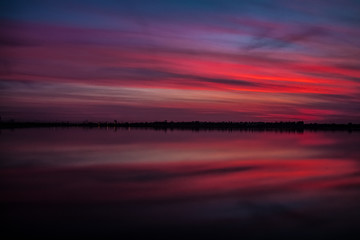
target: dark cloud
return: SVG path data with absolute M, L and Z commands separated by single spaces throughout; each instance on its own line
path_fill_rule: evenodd
M 212 77 L 206 77 L 199 75 L 183 74 L 179 73 L 153 69 L 147 68 L 107 68 L 105 69 L 99 69 L 99 72 L 106 72 L 110 74 L 109 78 L 110 77 L 130 77 L 135 80 L 156 81 L 161 85 L 161 81 L 165 82 L 169 79 L 179 79 L 178 85 L 182 85 L 180 79 L 185 79 L 189 81 L 185 84 L 191 84 L 192 81 L 198 82 L 209 83 L 217 83 L 226 85 L 243 86 L 252 86 L 254 87 L 260 85 L 250 81 L 231 79 Z M 110 75 L 113 74 L 113 76 Z
M 272 30 L 268 30 L 260 34 L 254 36 L 252 43 L 251 43 L 243 49 L 250 50 L 265 48 L 271 48 L 275 49 L 278 48 L 282 48 L 305 41 L 310 41 L 312 37 L 320 36 L 324 36 L 328 33 L 322 28 L 314 26 L 315 27 L 310 27 L 298 26 L 304 29 L 300 31 L 298 30 L 294 30 L 293 29 L 294 33 L 279 33 Z M 296 25 L 293 26 L 296 28 Z
M 189 76 L 190 79 L 194 79 L 207 82 L 214 83 L 218 83 L 227 85 L 231 86 L 248 86 L 255 87 L 259 85 L 260 84 L 248 81 L 240 80 L 228 79 L 214 78 L 191 76 Z

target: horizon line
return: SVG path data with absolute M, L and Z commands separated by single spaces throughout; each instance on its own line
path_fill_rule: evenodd
M 71 122 L 67 121 L 59 122 L 22 122 L 10 121 L 6 122 L 0 121 L 0 129 L 32 128 L 51 128 L 55 127 L 62 128 L 78 127 L 87 128 L 114 128 L 115 130 L 118 128 L 130 129 L 130 128 L 162 130 L 190 130 L 197 131 L 204 130 L 247 131 L 287 131 L 292 132 L 317 131 L 317 130 L 324 131 L 360 131 L 360 123 L 352 123 L 350 122 L 346 124 L 334 123 L 304 123 L 304 121 L 272 122 L 239 122 L 225 121 L 219 122 L 197 121 L 187 121 L 181 122 L 167 121 L 141 122 L 118 122 L 115 120 L 111 122 L 92 122 L 88 121 L 78 122 Z

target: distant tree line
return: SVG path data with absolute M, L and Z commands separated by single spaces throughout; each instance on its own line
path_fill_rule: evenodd
M 168 130 L 191 130 L 195 131 L 206 130 L 215 130 L 234 131 L 238 130 L 251 131 L 288 131 L 301 132 L 305 130 L 310 130 L 314 131 L 319 130 L 337 130 L 360 131 L 360 124 L 354 124 L 350 123 L 346 124 L 324 123 L 304 123 L 303 121 L 289 122 L 237 122 L 227 121 L 219 122 L 197 121 L 180 122 L 166 121 L 144 122 L 119 122 L 115 120 L 111 122 L 91 122 L 87 121 L 81 122 L 17 122 L 13 120 L 11 121 L 0 121 L 0 128 L 4 129 L 9 128 L 30 128 L 53 127 L 73 127 L 96 128 L 139 128 L 143 129 Z

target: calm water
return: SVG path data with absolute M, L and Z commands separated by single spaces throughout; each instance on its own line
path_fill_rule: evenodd
M 0 136 L 1 143 L 0 180 L 0 198 L 2 217 L 5 221 L 2 227 L 2 235 L 33 237 L 113 237 L 117 239 L 126 234 L 142 237 L 156 236 L 171 239 L 175 237 L 194 238 L 208 237 L 219 238 L 296 238 L 339 239 L 359 237 L 360 223 L 360 133 L 332 132 L 279 133 L 275 132 L 224 132 L 216 131 L 206 132 L 176 131 L 83 129 L 79 128 L 60 129 L 36 129 L 2 130 Z

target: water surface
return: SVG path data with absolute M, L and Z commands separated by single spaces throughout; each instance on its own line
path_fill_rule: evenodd
M 0 193 L 1 212 L 6 221 L 4 229 L 6 235 L 32 237 L 95 237 L 118 238 L 129 233 L 136 237 L 162 237 L 171 239 L 175 237 L 248 238 L 304 238 L 313 237 L 326 239 L 359 238 L 360 200 L 360 153 L 359 148 L 360 132 L 314 132 L 294 133 L 233 131 L 235 132 L 207 131 L 194 132 L 188 131 L 165 131 L 122 129 L 115 129 L 45 128 L 41 129 L 1 130 Z

